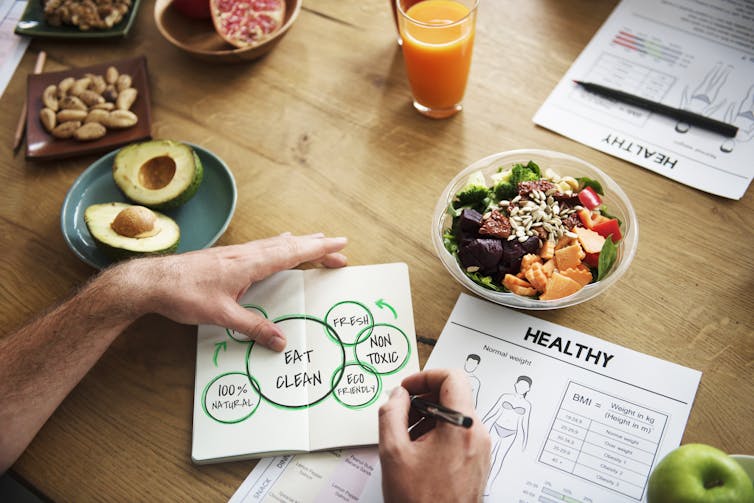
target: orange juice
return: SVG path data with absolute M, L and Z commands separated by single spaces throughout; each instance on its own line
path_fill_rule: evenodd
M 401 6 L 404 10 L 409 8 L 420 0 L 389 0 L 392 9 L 392 13 L 396 28 L 396 29 L 400 35 L 398 19 L 398 14 L 396 5 L 396 1 L 401 2 Z M 398 43 L 402 45 L 402 40 L 399 34 L 398 39 Z
M 456 0 L 425 0 L 411 6 L 400 18 L 401 35 L 403 39 L 403 53 L 408 77 L 417 109 L 431 116 L 440 117 L 448 116 L 458 111 L 464 94 L 470 66 L 475 30 L 475 4 L 470 8 Z

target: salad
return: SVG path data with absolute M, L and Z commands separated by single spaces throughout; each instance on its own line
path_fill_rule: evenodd
M 448 208 L 453 222 L 443 235 L 444 246 L 456 258 L 468 277 L 485 288 L 545 300 L 554 300 L 573 294 L 588 284 L 602 280 L 609 272 L 617 258 L 617 247 L 622 238 L 621 221 L 610 214 L 602 203 L 603 189 L 598 181 L 584 177 L 561 176 L 549 168 L 543 173 L 536 163 L 530 161 L 526 164 L 516 164 L 509 169 L 501 167 L 487 180 L 481 170 L 471 174 L 462 188 L 457 192 Z

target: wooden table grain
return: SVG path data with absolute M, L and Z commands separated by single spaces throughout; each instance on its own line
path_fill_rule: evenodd
M 436 200 L 449 179 L 470 162 L 495 152 L 521 148 L 543 148 L 571 153 L 598 166 L 623 186 L 637 212 L 640 225 L 639 250 L 628 273 L 603 296 L 578 306 L 533 315 L 704 372 L 683 441 L 709 443 L 732 453 L 754 453 L 754 192 L 751 188 L 740 202 L 727 200 L 698 191 L 535 126 L 532 116 L 614 7 L 616 1 L 578 0 L 481 1 L 472 68 L 463 112 L 448 121 L 432 121 L 414 113 L 387 0 L 306 0 L 297 23 L 274 51 L 255 63 L 219 67 L 189 58 L 162 39 L 153 22 L 153 2 L 143 1 L 133 30 L 126 39 L 95 43 L 34 40 L 0 102 L 0 184 L 3 188 L 0 203 L 0 317 L 4 335 L 96 273 L 66 248 L 59 222 L 61 204 L 71 183 L 98 156 L 34 163 L 12 153 L 12 138 L 30 70 L 39 51 L 48 52 L 47 72 L 144 54 L 148 57 L 152 95 L 154 137 L 190 141 L 214 152 L 229 164 L 240 188 L 236 214 L 219 244 L 237 243 L 289 231 L 296 233 L 319 231 L 351 238 L 347 251 L 352 265 L 404 261 L 409 264 L 417 334 L 423 342 L 437 338 L 462 288 L 444 271 L 430 243 L 430 219 Z M 55 413 L 11 471 L 54 501 L 226 501 L 255 464 L 254 460 L 196 467 L 190 461 L 196 329 L 149 315 L 128 328 Z M 420 358 L 423 365 L 433 346 L 420 342 Z

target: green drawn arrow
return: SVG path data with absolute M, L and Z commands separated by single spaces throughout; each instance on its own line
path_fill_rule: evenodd
M 384 301 L 384 299 L 379 299 L 376 303 L 377 307 L 381 309 L 385 307 L 387 307 L 392 312 L 395 319 L 397 319 L 397 315 L 396 311 L 391 305 Z
M 219 343 L 215 343 L 215 350 L 213 358 L 214 365 L 217 367 L 217 358 L 221 348 L 224 352 L 227 348 L 227 343 L 224 341 Z

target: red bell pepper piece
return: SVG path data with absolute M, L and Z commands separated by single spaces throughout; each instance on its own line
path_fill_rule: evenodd
M 617 219 L 607 219 L 592 226 L 592 230 L 597 233 L 606 238 L 611 235 L 614 243 L 616 243 L 622 239 L 622 234 L 620 230 L 620 226 Z
M 602 201 L 599 195 L 592 187 L 586 185 L 578 194 L 579 200 L 583 206 L 591 210 L 599 208 L 602 203 Z
M 597 268 L 598 266 L 600 253 L 596 253 L 586 253 L 586 255 L 584 259 L 583 260 L 587 265 L 593 268 Z
M 594 226 L 598 224 L 608 220 L 607 218 L 598 213 L 594 213 L 590 211 L 585 208 L 583 208 L 577 212 L 583 226 L 588 229 L 593 229 Z

